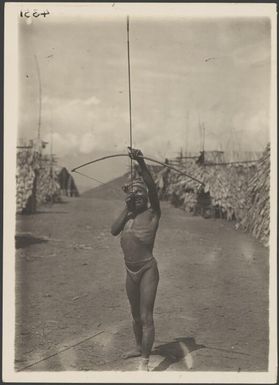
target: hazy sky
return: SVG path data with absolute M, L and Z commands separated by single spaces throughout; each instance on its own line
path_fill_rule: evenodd
M 231 148 L 235 150 L 262 150 L 268 140 L 269 133 L 270 53 L 270 26 L 268 18 L 229 18 L 193 19 L 185 17 L 178 20 L 165 18 L 142 19 L 134 17 L 130 21 L 130 36 L 133 143 L 142 149 L 145 154 L 163 160 L 165 156 L 174 156 L 181 148 L 191 151 L 199 151 L 201 147 L 199 120 L 204 123 L 206 129 L 205 148 L 209 150 Z M 93 17 L 89 19 L 62 20 L 50 23 L 37 19 L 30 24 L 21 21 L 19 52 L 20 60 L 19 137 L 29 139 L 37 136 L 39 105 L 39 85 L 34 54 L 39 61 L 42 89 L 42 137 L 48 141 L 53 130 L 53 149 L 61 164 L 70 168 L 99 156 L 124 151 L 129 142 L 128 80 L 127 62 L 126 21 L 125 17 L 101 20 Z M 128 160 L 112 160 L 102 166 L 93 166 L 83 172 L 107 180 L 113 173 L 121 174 Z M 78 183 L 90 185 L 90 181 L 78 178 Z

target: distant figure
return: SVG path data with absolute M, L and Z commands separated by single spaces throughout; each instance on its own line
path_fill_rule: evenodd
M 123 358 L 142 356 L 139 369 L 148 371 L 149 357 L 153 346 L 155 330 L 154 332 L 153 310 L 159 279 L 159 274 L 157 266 L 157 262 L 152 253 L 156 234 L 158 227 L 161 214 L 160 206 L 156 186 L 143 158 L 142 151 L 129 148 L 129 156 L 139 163 L 142 178 L 138 178 L 123 188 L 127 195 L 125 208 L 113 224 L 111 228 L 111 233 L 115 236 L 121 233 L 121 246 L 124 254 L 124 258 L 127 272 L 126 281 L 126 289 L 131 308 L 133 320 L 133 330 L 135 335 L 136 349 L 123 355 Z
M 205 161 L 205 154 L 203 150 L 202 152 L 201 150 L 200 155 L 196 161 L 196 164 L 200 165 L 204 165 Z
M 168 178 L 170 171 L 170 169 L 166 166 L 159 172 L 158 173 L 156 179 L 156 184 L 160 200 L 168 199 L 167 198 L 167 194 Z M 166 157 L 165 162 L 165 164 L 168 165 L 169 163 L 168 159 Z
M 77 188 L 73 177 L 72 176 L 64 166 L 59 173 L 58 176 L 58 181 L 63 195 L 73 197 L 78 197 L 79 195 L 78 189 Z

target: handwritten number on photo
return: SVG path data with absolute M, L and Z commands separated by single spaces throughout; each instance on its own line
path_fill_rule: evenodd
M 47 10 L 43 11 L 44 12 L 39 12 L 39 11 L 35 9 L 32 13 L 29 10 L 25 11 L 20 11 L 20 17 L 30 18 L 32 15 L 34 18 L 38 18 L 39 16 L 43 16 L 44 18 L 51 13 Z

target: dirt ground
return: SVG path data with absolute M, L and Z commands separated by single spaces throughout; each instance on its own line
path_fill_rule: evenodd
M 17 370 L 48 371 L 75 370 L 136 370 L 139 359 L 121 360 L 121 353 L 133 347 L 130 312 L 124 286 L 125 270 L 118 237 L 114 238 L 110 233 L 110 225 L 122 206 L 121 201 L 96 198 L 81 197 L 68 199 L 62 204 L 56 204 L 34 215 L 17 217 L 16 256 L 16 349 L 15 366 Z M 184 212 L 163 202 L 161 220 L 155 244 L 154 254 L 158 261 L 160 279 L 155 307 L 156 338 L 151 359 L 151 368 L 155 371 L 266 371 L 268 362 L 268 250 L 249 235 L 234 230 L 233 224 L 222 220 L 186 216 Z

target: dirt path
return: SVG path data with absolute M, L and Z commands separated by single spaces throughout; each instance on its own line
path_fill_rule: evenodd
M 125 271 L 118 238 L 112 237 L 109 232 L 110 224 L 119 210 L 119 201 L 85 198 L 70 199 L 64 204 L 56 205 L 32 216 L 18 217 L 17 233 L 16 280 L 17 313 L 16 318 L 16 369 L 37 370 L 136 370 L 138 362 L 136 358 L 124 361 L 119 358 L 122 351 L 133 346 L 129 307 L 124 288 Z M 235 371 L 246 371 L 267 370 L 268 340 L 268 251 L 250 236 L 234 230 L 232 225 L 224 221 L 197 217 L 187 217 L 183 211 L 175 209 L 167 204 L 163 204 L 161 221 L 157 236 L 154 254 L 159 263 L 160 280 L 155 307 L 156 338 L 151 363 L 153 370 Z

